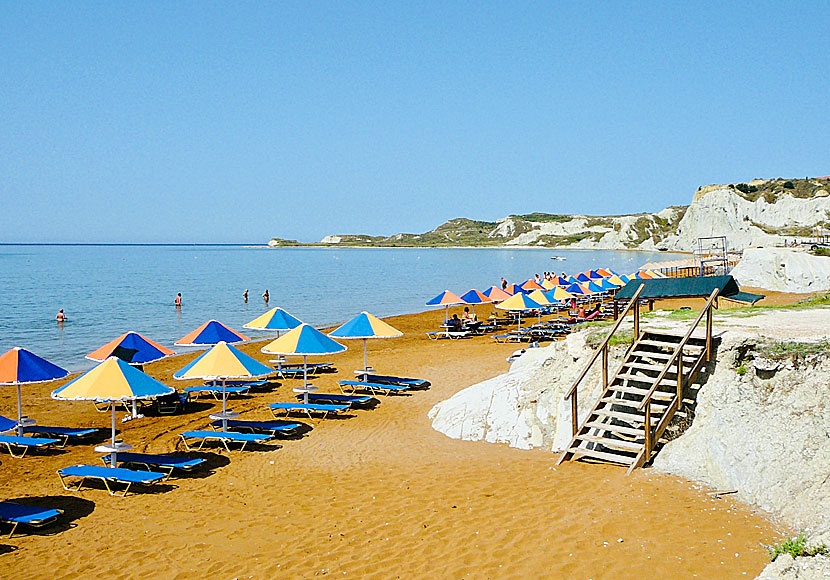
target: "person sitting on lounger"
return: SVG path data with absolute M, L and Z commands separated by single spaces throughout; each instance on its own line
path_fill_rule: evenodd
M 453 314 L 453 318 L 448 321 L 448 330 L 452 332 L 460 332 L 462 328 L 462 322 L 459 318 L 457 314 Z
M 465 307 L 461 319 L 463 325 L 471 325 L 477 321 L 476 316 L 470 313 L 469 307 Z

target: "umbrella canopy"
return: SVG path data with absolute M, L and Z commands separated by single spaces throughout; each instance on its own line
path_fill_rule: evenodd
M 579 274 L 576 277 L 577 282 L 586 282 L 590 281 L 590 278 L 588 272 L 583 272 Z
M 592 293 L 597 293 L 602 292 L 604 291 L 602 287 L 594 281 L 591 281 L 586 284 L 587 289 Z
M 616 274 L 607 279 L 609 282 L 620 287 L 625 286 L 630 280 L 627 276 L 623 275 L 621 276 Z
M 174 393 L 175 390 L 115 357 L 111 357 L 51 393 L 53 399 L 72 400 L 122 401 L 151 398 Z M 131 447 L 116 442 L 115 413 L 116 405 L 111 403 L 112 417 L 111 447 L 105 448 L 110 454 L 110 467 L 117 467 L 117 452 L 127 450 Z
M 260 316 L 249 322 L 243 325 L 243 328 L 262 330 L 276 330 L 277 332 L 290 330 L 302 324 L 300 320 L 281 308 L 277 307 L 269 310 Z
M 521 286 L 522 290 L 524 290 L 528 292 L 532 292 L 534 290 L 541 290 L 544 288 L 540 284 L 531 279 L 526 280 Z
M 221 342 L 232 343 L 246 341 L 250 340 L 250 338 L 226 326 L 220 322 L 215 320 L 209 320 L 174 344 L 181 346 L 204 346 L 213 345 Z
M 68 371 L 46 360 L 23 348 L 15 347 L 0 356 L 0 384 L 17 386 L 18 409 L 17 432 L 18 436 L 23 436 L 23 427 L 27 424 L 32 424 L 33 420 L 25 421 L 22 414 L 22 399 L 21 384 L 56 380 L 69 375 Z
M 292 330 L 263 347 L 260 351 L 266 354 L 289 355 L 302 355 L 304 359 L 304 386 L 305 394 L 304 401 L 308 403 L 307 394 L 308 387 L 307 380 L 307 357 L 311 355 L 322 355 L 333 354 L 345 351 L 347 348 L 308 324 L 304 323 L 302 325 Z
M 238 414 L 227 410 L 227 397 L 225 381 L 232 378 L 239 379 L 262 377 L 273 373 L 273 369 L 225 342 L 220 342 L 172 375 L 177 380 L 195 379 L 220 380 L 222 384 L 222 413 L 210 417 L 222 420 L 222 430 L 227 431 L 227 420 L 240 416 Z
M 648 269 L 644 271 L 654 278 L 666 278 L 667 276 L 661 272 L 658 272 L 652 269 Z
M 89 354 L 84 357 L 90 360 L 101 362 L 112 356 L 132 364 L 145 364 L 175 354 L 175 352 L 135 332 L 131 331 L 124 334 Z
M 528 296 L 527 294 L 519 293 L 503 301 L 496 305 L 497 308 L 505 310 L 509 310 L 520 311 L 538 309 L 543 306 Z
M 460 297 L 448 290 L 445 290 L 435 297 L 426 302 L 426 305 L 431 306 L 440 305 L 447 306 L 451 305 L 460 304 L 464 302 Z
M 542 290 L 535 290 L 529 294 L 528 298 L 536 302 L 541 305 L 549 305 L 550 301 L 547 297 Z
M 598 280 L 604 277 L 606 277 L 602 274 L 598 272 L 600 271 L 596 270 L 592 270 L 587 273 L 588 277 L 592 280 Z
M 254 378 L 268 375 L 273 373 L 273 369 L 225 342 L 220 342 L 178 371 L 173 374 L 174 378 L 179 380 L 196 379 L 216 380 Z
M 598 282 L 602 290 L 605 291 L 615 290 L 620 287 L 612 282 L 608 278 L 604 278 Z
M 566 286 L 572 283 L 569 279 L 566 278 L 561 276 L 557 276 L 551 281 L 557 286 Z
M 573 283 L 566 287 L 565 286 L 565 290 L 570 293 L 576 295 L 585 295 L 589 293 L 584 287 L 577 283 Z
M 575 295 L 570 293 L 561 286 L 557 286 L 554 290 L 547 292 L 546 295 L 549 300 L 559 301 L 568 300 L 576 297 Z
M 612 271 L 608 269 L 602 268 L 600 268 L 596 270 L 602 277 L 608 277 L 614 275 Z
M 512 296 L 518 293 L 530 293 L 523 289 L 520 285 L 514 284 L 509 284 L 503 291 Z
M 475 289 L 471 289 L 460 297 L 464 303 L 472 305 L 493 302 L 496 301 L 489 296 Z
M 510 295 L 500 288 L 495 286 L 491 286 L 491 287 L 484 291 L 483 294 L 489 297 L 492 301 L 496 302 L 504 300 L 510 297 Z
M 367 364 L 367 343 L 368 339 L 378 339 L 400 337 L 403 333 L 369 313 L 364 311 L 352 319 L 333 331 L 329 333 L 329 337 L 335 337 L 343 339 L 362 339 L 364 342 L 364 366 L 362 370 L 366 371 L 370 370 Z
M 553 281 L 546 279 L 541 284 L 544 290 L 550 290 L 556 287 L 556 285 Z

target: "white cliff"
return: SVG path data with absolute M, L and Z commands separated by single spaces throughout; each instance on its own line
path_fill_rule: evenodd
M 793 248 L 751 248 L 745 250 L 740 261 L 730 274 L 742 285 L 765 288 L 781 292 L 804 293 L 830 290 L 830 257 L 813 255 Z

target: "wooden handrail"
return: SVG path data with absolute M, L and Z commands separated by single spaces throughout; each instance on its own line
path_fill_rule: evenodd
M 667 374 L 672 363 L 677 359 L 681 352 L 688 342 L 693 332 L 697 327 L 704 317 L 711 309 L 715 300 L 718 295 L 719 291 L 716 287 L 712 292 L 703 309 L 702 309 L 695 322 L 689 329 L 686 334 L 676 348 L 672 355 L 646 395 L 644 396 L 643 400 L 638 409 L 642 412 L 650 402 L 653 394 Z M 707 349 L 710 342 L 710 336 L 707 334 Z M 707 333 L 711 332 L 711 327 L 707 323 Z M 678 372 L 682 374 L 682 369 L 678 368 Z
M 571 397 L 592 366 L 603 350 L 607 347 L 608 343 L 623 321 L 627 313 L 636 303 L 645 286 L 641 284 L 621 314 L 601 345 L 593 354 L 591 358 L 568 392 L 564 397 L 566 399 Z M 635 335 L 635 342 L 637 338 Z

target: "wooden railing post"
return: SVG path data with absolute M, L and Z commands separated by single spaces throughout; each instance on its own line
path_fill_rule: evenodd
M 712 341 L 713 317 L 713 309 L 711 305 L 710 305 L 707 311 L 706 328 L 706 360 L 708 363 L 711 359 Z
M 639 300 L 638 298 L 634 307 L 634 339 L 635 341 L 639 338 L 640 307 Z
M 651 422 L 650 397 L 646 401 L 645 411 L 644 428 L 645 438 L 644 436 L 645 459 L 645 463 L 650 460 L 652 451 L 651 430 Z
M 573 437 L 577 435 L 578 429 L 578 418 L 577 411 L 578 407 L 577 402 L 577 393 L 578 392 L 574 391 L 571 397 L 572 426 Z
M 603 348 L 602 353 L 602 380 L 603 390 L 607 388 L 608 384 L 608 344 L 606 343 Z
M 677 361 L 677 390 L 678 408 L 679 408 L 683 398 L 683 355 L 682 348 L 678 354 Z

